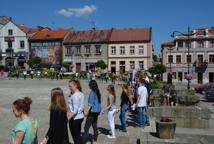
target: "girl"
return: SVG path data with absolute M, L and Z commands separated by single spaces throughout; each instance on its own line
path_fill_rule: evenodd
M 109 138 L 116 138 L 115 135 L 115 128 L 114 115 L 116 111 L 116 99 L 115 90 L 113 85 L 108 85 L 107 90 L 109 94 L 107 101 L 107 106 L 104 110 L 104 112 L 108 112 L 108 120 L 110 127 L 111 131 L 111 135 L 106 136 Z
M 43 144 L 68 144 L 69 142 L 67 126 L 68 119 L 67 121 L 67 116 L 66 111 L 67 113 L 67 108 L 63 92 L 64 91 L 60 88 L 53 88 L 51 91 L 51 101 L 49 109 L 50 111 L 50 117 L 49 128 L 45 138 L 42 143 Z
M 16 126 L 12 131 L 11 135 L 12 139 L 12 144 L 37 144 L 37 135 L 38 125 L 37 120 L 33 119 L 29 114 L 30 109 L 30 105 L 32 102 L 32 100 L 28 97 L 26 97 L 22 99 L 17 99 L 17 100 L 13 102 L 12 109 L 15 116 L 21 119 L 22 120 L 18 122 Z
M 131 103 L 131 99 L 129 93 L 128 84 L 123 84 L 122 87 L 121 101 L 120 108 L 120 116 L 119 116 L 121 123 L 121 129 L 123 132 L 127 132 L 126 127 L 127 123 L 126 122 L 126 115 L 125 117 L 126 112 L 129 108 L 129 106 Z
M 82 140 L 83 138 L 83 144 L 85 144 L 87 142 L 87 138 L 89 134 L 89 129 L 91 125 L 92 125 L 94 132 L 93 142 L 91 143 L 96 144 L 97 142 L 98 132 L 97 125 L 98 115 L 100 114 L 101 110 L 101 96 L 100 91 L 98 87 L 97 82 L 95 80 L 91 80 L 89 83 L 89 88 L 90 86 L 91 91 L 88 98 L 88 109 L 87 107 L 84 113 L 87 117 L 84 129 L 84 134 Z
M 72 96 L 71 94 L 68 100 L 69 110 L 68 118 L 69 120 L 69 126 L 70 130 L 74 143 L 75 144 L 81 144 L 81 136 L 80 138 L 81 130 L 81 125 L 83 121 L 84 115 L 83 116 L 84 100 L 84 94 L 81 92 L 82 90 L 80 83 L 78 80 L 70 80 L 69 83 L 69 88 L 72 94 Z

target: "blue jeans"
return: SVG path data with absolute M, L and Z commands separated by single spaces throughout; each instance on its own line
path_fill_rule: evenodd
M 125 116 L 127 109 L 128 111 L 129 105 L 127 104 L 122 104 L 121 107 L 120 116 L 119 116 L 121 123 L 121 129 L 124 131 L 126 131 L 126 125 L 127 127 L 126 118 L 126 114 Z
M 137 107 L 137 110 L 139 119 L 139 123 L 140 127 L 144 128 L 146 125 L 146 107 Z

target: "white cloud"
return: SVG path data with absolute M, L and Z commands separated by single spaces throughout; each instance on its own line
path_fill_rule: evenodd
M 66 17 L 77 17 L 86 16 L 91 14 L 96 11 L 96 7 L 93 5 L 90 6 L 86 5 L 84 7 L 80 8 L 74 8 L 62 9 L 58 11 L 58 14 L 62 15 Z

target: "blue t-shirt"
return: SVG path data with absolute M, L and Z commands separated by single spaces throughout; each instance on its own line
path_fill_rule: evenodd
M 12 144 L 15 144 L 16 133 L 22 131 L 20 132 L 24 132 L 25 133 L 24 138 L 22 144 L 34 144 L 34 143 L 36 139 L 38 127 L 38 123 L 37 120 L 33 119 L 25 119 L 21 120 L 21 121 L 17 123 L 16 127 L 12 130 L 11 136 L 12 140 Z
M 91 112 L 99 112 L 97 113 L 101 112 L 101 104 L 99 102 L 98 97 L 94 91 L 91 91 L 88 98 L 88 105 L 91 106 Z

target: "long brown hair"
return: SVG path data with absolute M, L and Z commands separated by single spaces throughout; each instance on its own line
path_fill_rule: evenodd
M 126 83 L 122 85 L 122 90 L 127 94 L 125 95 L 129 96 L 129 87 L 127 83 Z
M 109 86 L 108 84 L 108 89 L 109 93 L 113 95 L 115 97 L 116 97 L 114 85 L 110 84 Z
M 58 88 L 53 88 L 51 91 L 51 103 L 49 109 L 50 110 L 56 107 L 57 107 L 64 112 L 67 112 L 67 107 L 64 96 L 63 91 L 62 89 L 57 87 Z
M 82 88 L 79 81 L 74 79 L 72 79 L 68 81 L 70 82 L 68 83 L 72 83 L 76 85 L 78 90 L 81 92 L 82 92 Z

